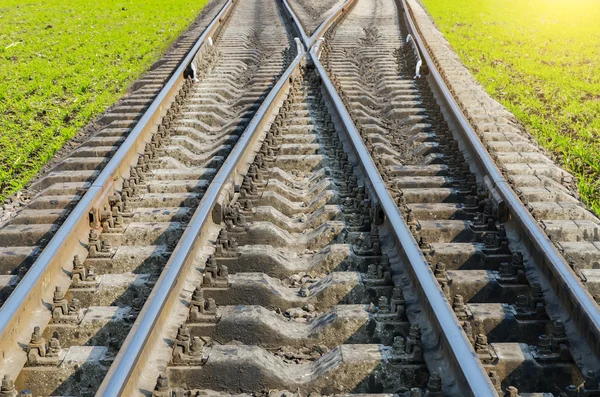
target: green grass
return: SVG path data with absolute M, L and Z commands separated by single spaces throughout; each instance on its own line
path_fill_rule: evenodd
M 157 60 L 175 38 L 194 20 L 208 0 L 159 0 L 155 1 L 135 0 L 1 0 L 0 5 L 0 129 L 0 200 L 22 187 L 59 148 L 81 128 L 121 97 L 130 83 L 134 81 Z
M 578 177 L 580 194 L 585 202 L 600 216 L 600 8 L 595 0 L 422 0 L 441 30 L 475 77 L 492 96 L 513 112 L 543 147 L 556 154 L 564 166 Z

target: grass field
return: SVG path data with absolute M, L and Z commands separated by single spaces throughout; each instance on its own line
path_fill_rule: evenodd
M 94 2 L 83 0 L 1 0 L 0 5 L 0 133 L 0 201 L 22 186 L 70 138 L 83 126 L 122 96 L 129 84 L 137 78 L 155 61 L 168 46 L 195 18 L 208 0 L 189 1 L 185 0 L 105 0 Z
M 564 166 L 579 178 L 579 188 L 582 198 L 600 216 L 600 8 L 596 0 L 422 0 L 439 27 L 466 65 L 489 93 L 515 114 L 542 146 L 558 155 Z

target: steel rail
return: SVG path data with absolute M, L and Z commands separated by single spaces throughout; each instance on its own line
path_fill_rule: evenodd
M 414 40 L 410 34 L 408 34 L 406 40 L 406 44 L 411 43 L 413 47 L 414 53 L 417 58 L 417 62 L 415 68 L 415 74 L 414 78 L 416 79 L 421 77 L 421 75 L 420 70 L 422 65 L 422 61 L 420 53 L 418 48 Z
M 151 348 L 148 342 L 157 322 L 164 312 L 165 305 L 170 299 L 179 297 L 179 291 L 176 287 L 184 268 L 192 264 L 194 257 L 193 253 L 199 246 L 203 230 L 225 188 L 230 185 L 237 173 L 237 167 L 241 160 L 246 156 L 250 146 L 256 139 L 258 131 L 262 131 L 277 104 L 281 101 L 284 89 L 289 87 L 289 80 L 292 74 L 299 66 L 304 57 L 305 52 L 300 40 L 296 38 L 298 54 L 270 92 L 253 117 L 208 188 L 166 265 L 150 295 L 121 348 L 107 376 L 95 396 L 108 396 L 131 395 L 133 386 L 130 381 L 142 354 L 146 348 Z
M 360 162 L 362 168 L 369 180 L 383 210 L 386 214 L 396 235 L 398 245 L 404 253 L 407 261 L 411 266 L 421 291 L 421 295 L 426 298 L 432 313 L 438 323 L 438 327 L 446 341 L 446 347 L 453 355 L 453 362 L 456 367 L 460 367 L 464 384 L 469 384 L 469 394 L 475 396 L 498 396 L 488 376 L 456 318 L 436 279 L 429 267 L 416 241 L 409 230 L 379 173 L 350 116 L 322 65 L 319 60 L 319 47 L 323 40 L 322 37 L 344 12 L 349 10 L 355 5 L 357 0 L 347 0 L 339 9 L 323 22 L 312 36 L 305 42 L 310 56 L 350 140 Z M 298 19 L 294 14 L 287 0 L 282 0 L 298 25 L 302 35 L 306 37 L 303 28 Z
M 288 12 L 296 25 L 296 26 L 299 31 L 307 51 L 317 42 L 337 20 L 343 13 L 349 11 L 356 4 L 357 0 L 347 0 L 333 13 L 321 23 L 313 34 L 309 38 L 306 33 L 299 19 L 295 14 L 291 6 L 288 2 L 288 0 L 282 0 Z
M 59 281 L 59 276 L 63 276 L 62 283 L 66 282 L 64 271 L 65 265 L 72 262 L 74 253 L 78 251 L 85 256 L 88 252 L 84 248 L 87 243 L 87 236 L 90 229 L 89 222 L 89 213 L 106 199 L 111 190 L 121 182 L 120 176 L 127 175 L 130 166 L 143 151 L 145 143 L 151 139 L 151 133 L 160 122 L 184 81 L 184 72 L 210 36 L 215 32 L 230 9 L 235 0 L 228 0 L 186 56 L 122 144 L 78 203 L 11 294 L 0 310 L 0 345 L 2 349 L 2 361 L 0 365 L 0 371 L 6 374 L 13 374 L 21 368 L 26 359 L 19 342 L 27 344 L 28 336 L 33 329 L 33 325 L 40 325 L 44 321 L 49 321 L 50 315 L 43 315 L 48 311 L 43 306 L 44 301 L 51 301 L 52 291 Z
M 488 176 L 499 194 L 505 202 L 509 212 L 525 234 L 527 247 L 533 255 L 554 290 L 590 346 L 592 347 L 596 356 L 600 358 L 600 308 L 574 272 L 524 205 L 506 180 L 466 117 L 450 91 L 429 53 L 428 49 L 421 37 L 415 23 L 412 11 L 405 0 L 397 0 L 403 6 L 411 34 L 418 45 L 426 64 L 443 100 L 451 111 L 451 115 L 455 120 L 461 134 L 470 148 L 479 169 Z
M 300 35 L 301 39 L 302 42 L 307 49 L 311 47 L 308 46 L 310 39 L 303 28 L 301 23 L 297 16 L 296 16 L 287 0 L 282 0 L 283 6 L 284 4 L 285 9 L 289 15 Z
M 445 341 L 446 350 L 450 353 L 452 362 L 464 388 L 463 395 L 468 395 L 480 397 L 493 396 L 498 396 L 486 372 L 466 336 L 441 288 L 415 240 L 385 184 L 348 112 L 319 59 L 319 48 L 324 39 L 320 39 L 318 43 L 311 49 L 311 57 L 316 69 L 320 76 L 327 94 L 343 126 L 353 150 L 358 158 L 358 164 L 362 169 L 372 186 L 373 191 L 395 235 L 397 246 L 402 253 L 413 274 L 415 279 L 413 284 L 418 288 L 421 296 L 429 307 L 430 318 L 434 319 L 442 337 Z

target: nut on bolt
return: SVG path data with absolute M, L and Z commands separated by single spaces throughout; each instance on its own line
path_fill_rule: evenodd
M 566 397 L 578 397 L 578 393 L 579 394 L 577 386 L 573 385 L 569 385 L 565 390 L 565 393 Z
M 183 323 L 178 329 L 176 338 L 174 342 L 174 346 L 172 355 L 172 359 L 174 363 L 179 363 L 183 361 L 185 355 L 189 355 L 191 345 L 190 347 L 191 342 L 189 328 Z
M 166 397 L 170 396 L 170 391 L 169 380 L 166 374 L 160 374 L 157 379 L 156 385 L 152 394 L 153 397 Z
M 499 393 L 500 394 L 502 394 L 502 387 L 501 380 L 497 372 L 498 371 L 493 370 L 489 371 L 488 375 L 494 387 Z
M 594 371 L 588 370 L 586 374 L 584 384 L 580 388 L 579 392 L 582 397 L 592 397 L 600 394 L 600 387 L 598 379 L 595 374 Z
M 15 387 L 13 379 L 7 374 L 5 374 L 2 380 L 2 382 L 0 390 L 0 397 L 15 397 L 19 394 L 18 393 Z
M 517 388 L 513 386 L 508 386 L 506 390 L 505 397 L 519 397 L 520 395 Z
M 444 281 L 448 279 L 447 268 L 445 264 L 446 263 L 440 262 L 436 264 L 434 274 L 437 280 L 440 281 Z
M 441 378 L 438 372 L 433 372 L 430 376 L 427 385 L 427 390 L 424 397 L 443 397 L 442 388 L 442 383 Z
M 28 364 L 33 365 L 37 364 L 40 358 L 46 357 L 46 341 L 42 336 L 40 327 L 36 326 L 32 334 L 27 350 Z
M 194 290 L 190 304 L 190 308 L 189 319 L 190 322 L 199 322 L 203 323 L 208 322 L 213 322 L 217 321 L 216 313 L 217 311 L 217 306 L 213 298 L 205 299 L 204 296 L 203 291 L 199 286 Z
M 456 315 L 459 320 L 464 320 L 468 319 L 469 315 L 467 311 L 467 309 L 465 305 L 463 296 L 459 294 L 456 294 L 454 300 L 453 305 L 453 309 Z

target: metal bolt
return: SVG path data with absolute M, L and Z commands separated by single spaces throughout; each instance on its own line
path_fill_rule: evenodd
M 406 353 L 406 342 L 404 337 L 400 336 L 396 336 L 393 341 L 392 350 L 392 354 L 395 355 L 401 355 Z
M 69 306 L 69 312 L 70 314 L 74 314 L 78 312 L 81 308 L 81 303 L 77 298 L 73 298 L 70 303 Z
M 422 397 L 423 395 L 423 391 L 419 388 L 411 388 L 410 391 L 410 397 Z
M 412 324 L 409 330 L 409 337 L 410 337 L 415 340 L 420 340 L 421 336 L 421 330 L 419 325 L 417 324 Z
M 390 312 L 390 308 L 389 303 L 387 297 L 383 296 L 381 296 L 378 301 L 378 311 L 384 313 L 388 313 Z
M 440 279 L 443 278 L 447 278 L 446 265 L 442 262 L 440 262 L 436 264 L 435 271 L 434 273 L 436 278 Z
M 40 343 L 45 339 L 43 339 L 41 334 L 41 330 L 39 326 L 35 326 L 37 327 L 34 327 L 34 331 L 32 334 L 30 343 Z
M 522 294 L 517 297 L 517 307 L 522 308 L 526 308 L 528 305 L 528 299 L 526 295 L 522 295 Z
M 215 313 L 217 309 L 216 300 L 215 302 L 214 298 L 209 298 L 206 303 L 206 311 L 210 313 Z
M 578 390 L 577 386 L 573 385 L 568 385 L 565 391 L 566 396 L 569 397 L 577 397 L 579 393 Z
M 584 386 L 586 390 L 594 390 L 594 391 L 599 389 L 599 383 L 594 372 L 595 371 L 588 370 L 585 377 Z
M 190 351 L 191 349 L 191 355 L 196 356 L 201 355 L 203 352 L 205 343 L 204 342 L 200 337 L 196 336 L 194 337 L 193 337 L 191 346 Z
M 442 385 L 441 378 L 438 372 L 432 372 L 430 376 L 427 385 L 427 390 L 430 392 L 437 392 L 441 391 L 442 387 Z
M 505 396 L 508 397 L 519 397 L 519 393 L 517 388 L 513 386 L 508 386 L 506 390 Z
M 378 274 L 377 269 L 377 265 L 373 264 L 369 264 L 371 265 L 368 265 L 367 276 L 369 279 L 373 279 L 377 278 Z
M 220 267 L 219 276 L 222 278 L 228 278 L 228 267 L 225 265 L 221 265 Z
M 538 338 L 538 352 L 541 354 L 550 354 L 552 353 L 551 348 L 551 343 L 550 338 L 546 335 L 540 335 Z
M 556 342 L 560 340 L 562 343 L 562 341 L 566 342 L 566 332 L 564 324 L 561 320 L 556 320 L 554 323 L 553 333 L 552 331 L 553 340 Z
M 111 243 L 105 240 L 102 240 L 101 245 L 101 252 L 106 253 L 110 253 L 112 249 L 112 247 Z
M 488 343 L 487 339 L 487 336 L 483 334 L 478 334 L 475 341 L 475 347 L 476 353 L 481 354 L 490 352 L 489 351 Z
M 204 296 L 203 291 L 200 287 L 196 287 L 193 293 L 192 297 L 192 301 L 195 302 L 204 302 Z
M 15 390 L 14 382 L 10 376 L 11 375 L 5 374 L 2 380 L 2 383 L 0 391 L 4 393 L 7 393 L 12 392 L 16 393 L 16 388 Z
M 160 374 L 157 379 L 157 383 L 155 389 L 155 391 L 165 392 L 169 391 L 169 382 L 168 378 L 166 374 Z
M 497 371 L 490 371 L 488 375 L 490 379 L 496 390 L 497 390 L 500 392 L 502 391 L 501 386 L 501 381 L 498 375 Z
M 187 328 L 186 324 L 182 324 L 178 329 L 178 331 L 176 339 L 179 341 L 187 341 L 190 339 L 190 335 L 188 327 Z
M 500 265 L 499 270 L 499 275 L 502 277 L 507 278 L 513 276 L 512 268 L 511 264 L 510 264 L 506 262 L 502 262 Z
M 55 357 L 59 355 L 62 349 L 61 348 L 60 342 L 56 334 L 49 340 L 48 345 L 47 357 Z
M 453 305 L 453 309 L 458 317 L 466 317 L 467 315 L 466 309 L 463 296 L 459 294 L 456 294 L 454 300 Z
M 60 286 L 57 286 L 55 289 L 53 299 L 55 303 L 60 302 L 63 300 L 65 295 L 62 290 Z

